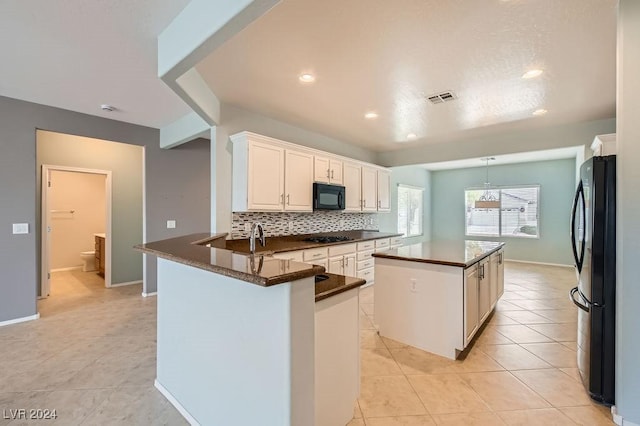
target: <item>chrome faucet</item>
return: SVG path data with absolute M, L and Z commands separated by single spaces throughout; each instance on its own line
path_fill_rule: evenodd
M 264 232 L 263 225 L 259 222 L 255 222 L 252 226 L 249 238 L 250 248 L 251 255 L 255 253 L 255 247 L 256 229 L 258 232 L 258 238 L 260 242 L 261 246 L 265 246 L 266 242 L 266 238 Z

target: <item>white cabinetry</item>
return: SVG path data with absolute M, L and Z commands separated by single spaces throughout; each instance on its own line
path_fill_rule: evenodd
M 490 301 L 492 310 L 495 306 L 498 298 L 498 281 L 499 277 L 498 274 L 499 258 L 500 256 L 498 252 L 492 254 L 489 258 L 489 277 L 490 285 L 489 283 L 490 291 Z
M 356 244 L 348 244 L 332 246 L 329 247 L 329 265 L 328 272 L 341 275 L 352 276 L 356 276 Z
M 498 252 L 498 268 L 497 297 L 498 300 L 504 293 L 504 249 L 500 249 Z
M 361 166 L 355 163 L 345 162 L 343 166 L 344 175 L 343 173 L 345 192 L 345 196 L 346 200 L 345 205 L 345 211 L 361 211 L 362 207 L 361 186 L 362 179 L 361 178 Z
M 303 254 L 303 250 L 294 250 L 296 251 L 291 251 L 285 252 L 275 253 L 272 255 L 274 258 L 293 261 L 300 262 L 304 262 Z
M 378 191 L 377 184 L 377 170 L 372 168 L 363 166 L 362 169 L 362 211 L 377 211 L 377 195 Z
M 343 162 L 339 160 L 322 156 L 315 156 L 314 161 L 314 182 L 328 183 L 342 185 L 343 183 Z
M 464 325 L 465 347 L 471 341 L 479 327 L 478 302 L 478 269 L 477 264 L 465 269 L 464 284 Z
M 384 212 L 388 212 L 391 210 L 390 201 L 390 172 L 383 170 L 377 170 L 377 186 L 378 190 L 377 197 L 377 207 L 378 211 Z
M 312 191 L 313 175 L 312 176 L 313 166 L 313 154 L 286 149 L 285 152 L 285 171 L 284 175 L 285 185 L 285 199 L 284 210 L 289 211 L 313 211 Z
M 312 211 L 313 154 L 293 149 L 288 149 L 258 135 L 248 134 L 241 134 L 242 137 L 234 138 L 232 211 Z
M 478 269 L 478 307 L 479 323 L 482 324 L 491 311 L 491 302 L 490 279 L 489 259 L 486 258 L 479 262 Z

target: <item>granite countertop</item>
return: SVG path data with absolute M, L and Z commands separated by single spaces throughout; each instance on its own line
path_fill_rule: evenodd
M 278 259 L 262 254 L 253 255 L 234 252 L 224 248 L 226 234 L 217 234 L 199 233 L 138 245 L 134 247 L 138 251 L 219 274 L 266 287 L 317 275 L 324 272 L 324 267 L 310 264 Z
M 283 252 L 336 245 L 354 243 L 376 239 L 394 237 L 402 235 L 397 233 L 385 233 L 377 231 L 355 230 L 350 231 L 341 231 L 310 234 L 304 234 L 287 236 L 269 237 L 266 238 L 266 244 L 263 248 L 258 242 L 256 245 L 256 252 L 261 254 Z M 225 240 L 224 248 L 237 252 L 244 253 L 249 253 L 249 239 L 238 239 L 236 240 Z M 350 238 L 351 240 L 332 243 L 316 243 L 303 240 L 313 236 L 345 236 Z
M 358 278 L 328 273 L 324 273 L 323 275 L 328 276 L 328 279 L 321 281 L 315 283 L 315 301 L 317 302 L 341 293 L 361 286 L 365 284 L 366 280 Z
M 431 241 L 417 244 L 409 245 L 383 252 L 377 252 L 372 255 L 375 257 L 438 264 L 451 266 L 466 267 L 470 266 L 488 256 L 503 247 L 505 243 L 501 242 L 466 240 L 460 241 Z

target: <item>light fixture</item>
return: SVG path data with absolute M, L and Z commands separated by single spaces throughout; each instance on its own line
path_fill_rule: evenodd
M 488 157 L 480 159 L 486 161 L 486 179 L 484 185 L 484 191 L 482 195 L 475 201 L 474 208 L 483 208 L 487 209 L 492 208 L 500 208 L 500 201 L 490 190 L 491 186 L 489 180 L 489 161 L 495 160 L 495 157 Z
M 417 137 L 418 136 L 414 133 L 410 133 L 408 134 L 407 135 L 407 140 L 415 140 Z
M 299 76 L 299 80 L 304 83 L 311 83 L 315 81 L 315 76 L 309 73 L 304 73 Z
M 532 114 L 532 115 L 537 116 L 543 115 L 547 113 L 548 111 L 545 109 L 536 109 Z
M 365 113 L 364 117 L 367 119 L 374 119 L 378 118 L 378 114 L 377 113 L 373 111 L 368 111 L 370 112 Z
M 540 76 L 543 72 L 543 70 L 539 69 L 533 69 L 524 73 L 522 76 L 523 79 L 529 79 L 534 78 Z
M 100 106 L 103 111 L 111 112 L 115 110 L 116 108 L 110 105 L 106 104 L 103 104 Z

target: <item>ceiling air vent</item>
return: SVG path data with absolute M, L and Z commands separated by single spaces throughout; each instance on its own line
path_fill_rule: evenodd
M 434 104 L 438 104 L 454 100 L 456 98 L 454 93 L 450 91 L 445 91 L 447 92 L 443 92 L 434 94 L 427 96 L 427 98 L 430 102 Z

